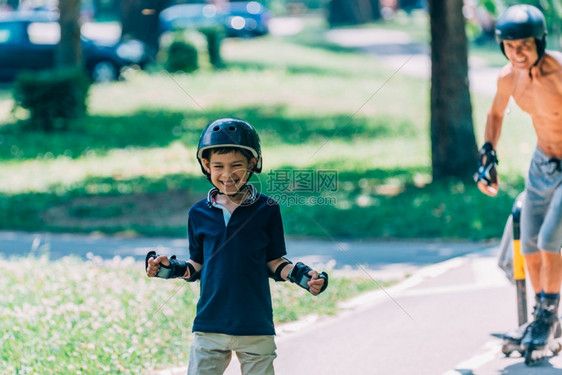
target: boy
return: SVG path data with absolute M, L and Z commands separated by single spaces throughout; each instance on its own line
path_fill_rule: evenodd
M 146 269 L 148 277 L 183 278 L 187 281 L 201 280 L 200 296 L 193 328 L 195 336 L 190 355 L 188 375 L 210 375 L 223 374 L 230 361 L 232 351 L 235 351 L 241 365 L 242 374 L 263 375 L 274 374 L 273 361 L 276 356 L 274 338 L 275 334 L 268 277 L 281 281 L 289 280 L 308 290 L 314 296 L 326 289 L 328 281 L 327 273 L 320 274 L 301 263 L 293 264 L 285 258 L 286 252 L 280 210 L 278 204 L 270 198 L 257 192 L 254 186 L 247 183 L 253 173 L 260 173 L 262 168 L 261 148 L 258 134 L 250 124 L 239 119 L 225 118 L 214 121 L 204 129 L 198 145 L 197 158 L 204 173 L 213 186 L 206 198 L 196 203 L 189 211 L 188 232 L 190 260 L 185 262 L 150 252 L 147 256 Z

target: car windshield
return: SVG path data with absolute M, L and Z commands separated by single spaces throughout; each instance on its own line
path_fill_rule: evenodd
M 55 44 L 59 43 L 60 39 L 60 25 L 56 22 L 33 22 L 28 25 L 28 29 L 29 41 L 34 44 Z

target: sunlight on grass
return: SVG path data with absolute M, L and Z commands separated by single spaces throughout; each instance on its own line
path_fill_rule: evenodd
M 182 112 L 193 111 L 205 112 L 216 107 L 225 108 L 232 108 L 256 105 L 263 106 L 285 106 L 289 115 L 306 113 L 310 115 L 319 114 L 355 113 L 360 111 L 362 115 L 387 115 L 394 114 L 403 108 L 404 102 L 390 99 L 405 93 L 398 78 L 385 84 L 390 75 L 377 79 L 357 75 L 353 77 L 331 76 L 319 76 L 303 74 L 297 75 L 268 71 L 259 72 L 245 72 L 229 71 L 213 73 L 205 72 L 191 76 L 168 76 L 163 74 L 154 76 L 139 76 L 134 81 L 123 83 L 118 86 L 96 87 L 92 90 L 89 113 L 119 115 L 143 109 L 163 109 Z M 418 85 L 411 88 L 411 98 L 427 98 L 427 96 L 414 95 L 414 91 L 420 90 Z M 421 109 L 426 104 L 424 99 L 416 105 Z M 140 91 L 142 95 L 134 94 Z
M 107 155 L 99 156 L 94 154 L 76 159 L 63 156 L 55 158 L 48 157 L 15 163 L 11 162 L 5 163 L 0 170 L 0 192 L 13 193 L 24 191 L 35 192 L 48 192 L 55 186 L 64 187 L 71 187 L 90 177 L 110 177 L 120 181 L 138 177 L 147 177 L 156 178 L 174 174 L 184 174 L 201 177 L 200 167 L 194 156 L 196 149 L 177 142 L 166 148 L 131 148 L 112 150 Z M 271 147 L 264 143 L 264 171 L 288 167 L 330 168 L 341 171 L 350 170 L 366 170 L 378 168 L 394 168 L 418 166 L 423 162 L 419 155 L 425 155 L 426 162 L 429 162 L 429 150 L 423 144 L 416 140 L 405 141 L 397 139 L 376 141 L 368 140 L 350 142 L 332 141 L 328 139 L 323 142 L 300 145 L 287 145 Z
M 195 152 L 195 148 L 185 148 L 182 144 L 174 143 L 170 147 L 145 149 L 137 148 L 116 149 L 111 151 L 105 156 L 87 155 L 76 160 L 63 156 L 53 158 L 48 156 L 38 159 L 16 163 L 12 162 L 6 163 L 0 169 L 0 191 L 10 193 L 25 191 L 44 192 L 48 191 L 54 186 L 71 186 L 90 177 L 111 177 L 117 180 L 145 176 L 157 178 L 170 174 L 177 174 L 181 173 L 194 174 L 200 173 L 199 165 L 193 156 Z

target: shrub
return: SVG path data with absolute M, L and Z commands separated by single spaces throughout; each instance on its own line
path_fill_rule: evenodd
M 30 114 L 29 123 L 33 129 L 51 131 L 58 128 L 63 129 L 68 128 L 68 120 L 79 118 L 85 115 L 87 111 L 87 105 L 86 101 L 90 84 L 89 80 L 81 69 L 59 69 L 36 72 L 24 72 L 17 76 L 13 89 L 14 109 L 20 107 L 28 110 Z
M 180 71 L 189 73 L 199 69 L 198 58 L 198 52 L 196 47 L 192 44 L 185 41 L 177 40 L 172 42 L 168 49 L 167 66 L 168 71 L 172 72 L 176 72 Z

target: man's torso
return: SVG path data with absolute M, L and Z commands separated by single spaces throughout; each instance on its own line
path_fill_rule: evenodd
M 548 155 L 562 159 L 562 54 L 549 52 L 537 66 L 532 68 L 531 74 L 527 71 L 512 69 L 509 74 L 512 85 L 512 96 L 518 106 L 532 117 L 533 123 L 537 136 L 537 145 Z

